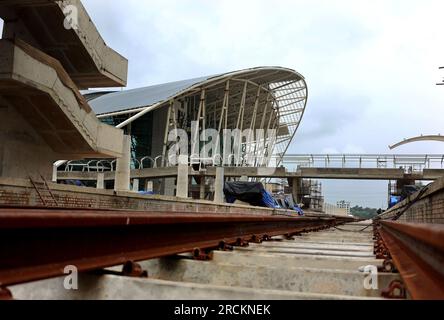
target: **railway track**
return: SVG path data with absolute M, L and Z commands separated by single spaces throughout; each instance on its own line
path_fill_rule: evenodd
M 203 261 L 194 259 L 192 254 L 184 254 L 165 258 L 148 260 L 138 263 L 139 272 L 131 277 L 120 274 L 122 267 L 108 268 L 99 273 L 84 273 L 79 276 L 79 290 L 63 290 L 64 277 L 10 287 L 14 298 L 21 299 L 189 299 L 193 300 L 212 299 L 216 300 L 235 299 L 341 299 L 380 299 L 384 289 L 389 287 L 392 282 L 401 280 L 398 273 L 378 273 L 378 289 L 366 289 L 364 284 L 368 274 L 361 271 L 364 266 L 382 267 L 384 261 L 376 258 L 374 252 L 372 227 L 359 232 L 366 225 L 353 223 L 342 226 L 341 230 L 330 229 L 314 233 L 307 233 L 290 238 L 286 237 L 275 237 L 261 243 L 252 243 L 244 247 L 235 247 L 230 251 L 216 250 L 210 253 L 211 260 Z M 141 271 L 145 271 L 148 277 L 143 277 Z
M 148 212 L 45 208 L 1 208 L 0 216 L 0 298 L 31 299 L 162 299 L 220 300 L 272 299 L 440 299 L 444 296 L 442 268 L 443 254 L 443 226 L 389 221 L 353 222 L 348 218 L 325 216 L 290 217 L 282 214 L 223 214 L 187 212 Z M 73 274 L 67 274 L 66 266 L 75 267 L 75 287 L 66 286 L 66 282 Z
M 277 235 L 316 231 L 345 223 L 349 218 L 323 217 L 301 217 L 284 215 L 256 214 L 220 214 L 200 212 L 176 212 L 172 213 L 160 212 L 117 211 L 49 208 L 42 209 L 22 208 L 2 208 L 0 212 L 0 287 L 4 287 L 64 275 L 65 266 L 75 266 L 79 272 L 86 272 L 126 263 L 130 261 L 140 261 L 192 251 L 197 259 L 206 259 L 208 250 L 251 242 L 257 242 Z

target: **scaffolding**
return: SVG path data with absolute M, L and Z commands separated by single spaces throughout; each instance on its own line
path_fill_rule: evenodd
M 302 180 L 302 200 L 305 208 L 309 208 L 311 210 L 321 212 L 323 211 L 324 197 L 322 191 L 322 183 L 318 181 L 314 180 Z

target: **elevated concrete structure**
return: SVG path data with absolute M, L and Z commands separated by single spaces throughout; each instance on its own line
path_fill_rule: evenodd
M 224 175 L 228 178 L 239 178 L 243 177 L 256 178 L 304 179 L 342 179 L 365 180 L 401 180 L 405 179 L 410 180 L 437 180 L 444 176 L 444 169 L 425 169 L 422 173 L 412 174 L 407 173 L 402 169 L 359 169 L 337 168 L 302 168 L 296 172 L 288 172 L 284 167 L 274 168 L 231 167 L 224 167 Z M 151 179 L 173 177 L 177 177 L 177 167 L 164 167 L 160 168 L 155 168 L 137 169 L 131 171 L 131 178 L 147 178 Z M 91 181 L 96 179 L 97 172 L 91 172 L 59 171 L 58 176 L 59 180 L 80 180 Z M 216 177 L 216 167 L 208 167 L 205 172 L 196 171 L 189 167 L 189 176 L 197 176 Z M 105 180 L 114 180 L 114 172 L 105 172 Z
M 28 174 L 22 170 L 39 172 L 50 177 L 52 173 L 52 163 L 58 159 L 73 158 L 121 156 L 123 131 L 99 122 L 68 76 L 57 61 L 17 39 L 15 42 L 4 40 L 0 40 L 0 92 L 2 104 L 0 121 L 2 138 L 0 142 L 2 165 L 1 176 L 22 177 Z
M 20 38 L 36 48 L 58 60 L 79 89 L 84 89 L 99 87 L 119 87 L 126 86 L 128 61 L 123 57 L 107 46 L 85 9 L 80 0 L 53 1 L 49 0 L 1 0 L 0 5 L 0 16 L 4 21 L 3 38 L 8 39 Z M 70 24 L 65 14 L 71 18 L 76 19 Z
M 53 162 L 62 159 L 109 158 L 121 157 L 123 131 L 101 123 L 77 88 L 126 85 L 127 61 L 105 45 L 97 30 L 79 0 L 65 1 L 34 0 L 20 1 L 0 1 L 0 16 L 5 21 L 3 37 L 0 43 L 0 176 L 13 177 L 43 176 L 49 180 L 53 174 Z
M 115 188 L 116 191 L 129 191 L 130 185 L 130 171 L 131 137 L 125 135 L 123 138 L 123 146 L 122 148 L 123 152 L 121 157 L 117 159 L 116 163 Z
M 405 179 L 412 180 L 436 180 L 444 176 L 444 169 L 425 169 L 421 172 L 413 173 L 408 173 L 403 169 L 391 169 L 381 168 L 377 169 L 371 168 L 363 168 L 359 169 L 347 168 L 302 168 L 294 175 L 298 177 L 317 179 L 340 179 L 363 180 L 401 180 Z
M 22 41 L 17 39 L 14 43 L 8 40 L 0 40 L 0 55 L 2 63 L 0 65 L 0 92 L 3 99 L 7 101 L 9 105 L 14 107 L 34 128 L 54 151 L 64 156 L 88 157 L 99 156 L 120 156 L 122 152 L 122 131 L 99 122 L 88 105 L 76 89 L 75 86 L 56 60 L 34 49 Z

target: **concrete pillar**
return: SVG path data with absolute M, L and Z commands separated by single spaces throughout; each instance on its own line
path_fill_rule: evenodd
M 58 167 L 55 165 L 57 164 L 53 164 L 52 182 L 55 183 L 57 183 L 58 179 L 57 177 Z M 1 162 L 0 160 L 0 164 L 1 166 Z M 1 168 L 0 170 L 1 172 Z M 0 175 L 1 177 L 1 173 Z
M 242 176 L 239 181 L 244 182 L 248 182 L 249 179 L 248 176 Z
M 105 189 L 105 174 L 103 173 L 98 173 L 97 180 L 97 189 Z
M 215 193 L 214 202 L 218 204 L 221 204 L 225 202 L 224 199 L 224 191 L 223 193 L 224 185 L 224 168 L 222 167 L 217 167 L 216 170 L 215 189 Z
M 205 199 L 206 183 L 206 179 L 203 175 L 201 178 L 200 185 L 200 199 L 203 200 Z
M 133 179 L 133 192 L 139 192 L 139 179 Z
M 176 189 L 175 179 L 173 178 L 166 178 L 164 179 L 163 188 L 163 194 L 167 196 L 175 196 L 175 187 Z
M 302 179 L 298 178 L 293 178 L 292 183 L 292 192 L 293 198 L 297 205 L 302 203 Z
M 147 179 L 145 186 L 145 191 L 148 192 L 153 192 L 154 188 L 153 183 L 152 181 L 148 181 Z
M 401 196 L 403 191 L 404 187 L 410 185 L 415 185 L 416 183 L 416 181 L 414 180 L 407 179 L 403 179 L 401 180 L 397 180 L 396 185 L 396 191 L 397 195 Z
M 131 152 L 131 137 L 125 135 L 123 138 L 123 144 L 122 157 L 117 159 L 116 167 L 115 180 L 115 191 L 129 191 L 130 187 L 130 174 Z
M 188 198 L 189 177 L 189 168 L 188 164 L 182 163 L 180 163 L 178 167 L 178 172 L 176 190 L 176 196 L 180 198 Z

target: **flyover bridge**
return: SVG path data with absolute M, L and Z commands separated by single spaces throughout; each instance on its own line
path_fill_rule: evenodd
M 315 179 L 345 179 L 368 180 L 436 180 L 444 176 L 444 155 L 350 155 L 288 155 L 282 158 L 275 157 L 271 159 L 269 167 L 224 167 L 224 177 L 235 178 L 243 177 L 256 178 L 267 178 L 290 179 L 298 178 Z M 91 181 L 96 180 L 99 174 L 105 180 L 109 181 L 115 179 L 115 162 L 103 160 L 82 161 L 84 162 L 74 161 L 69 162 L 64 171 L 57 172 L 57 180 L 78 180 Z M 158 167 L 156 159 L 146 157 L 142 159 L 133 159 L 135 167 L 131 172 L 131 179 L 154 179 L 176 177 L 178 173 L 178 167 Z M 195 170 L 190 166 L 188 170 L 188 176 L 199 176 L 216 177 L 216 167 L 210 166 L 203 170 Z M 280 166 L 272 165 L 281 162 Z
M 304 168 L 352 168 L 397 169 L 402 168 L 411 172 L 421 172 L 425 169 L 444 169 L 444 155 L 436 154 L 432 155 L 428 154 L 424 155 L 416 154 L 304 154 L 284 155 L 282 163 L 284 167 L 291 168 L 297 167 Z

